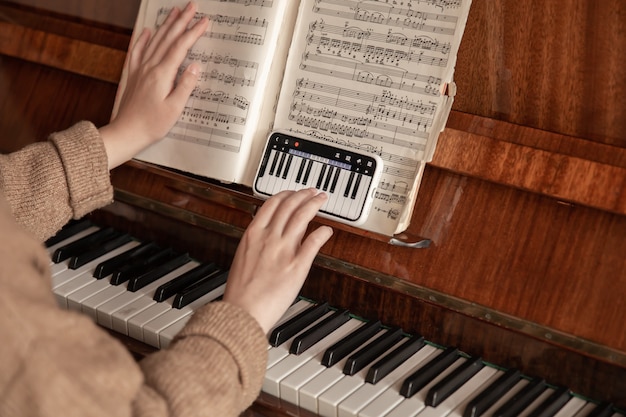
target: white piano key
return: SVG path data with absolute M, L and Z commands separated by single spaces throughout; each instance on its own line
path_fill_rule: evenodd
M 462 417 L 468 402 L 479 392 L 481 388 L 485 388 L 502 374 L 502 371 L 499 371 L 495 368 L 488 366 L 484 366 L 481 370 L 460 387 L 445 400 L 435 407 L 427 406 L 417 415 L 420 417 L 443 417 L 447 416 Z
M 343 377 L 321 394 L 318 398 L 318 412 L 322 415 L 326 416 L 337 417 L 338 413 L 338 404 L 364 384 L 369 367 L 367 367 L 353 375 Z
M 397 368 L 375 384 L 366 383 L 345 399 L 339 404 L 338 411 L 339 417 L 356 417 L 359 411 L 365 407 L 377 397 L 396 383 L 401 384 L 404 379 L 418 368 L 422 366 L 439 353 L 438 349 L 430 345 L 424 345 L 421 349 L 409 358 Z
M 127 306 L 134 301 L 141 297 L 147 297 L 152 300 L 158 287 L 183 274 L 198 266 L 198 262 L 192 260 L 173 271 L 134 292 L 126 291 L 116 296 L 97 306 L 96 311 L 97 322 L 101 325 L 107 328 L 117 330 L 113 326 L 113 315 L 120 310 Z M 127 334 L 126 326 L 124 324 L 123 333 Z
M 572 417 L 576 416 L 579 411 L 582 410 L 587 403 L 586 401 L 580 398 L 573 396 L 553 417 Z
M 159 333 L 177 321 L 190 315 L 197 309 L 223 295 L 226 285 L 222 284 L 221 286 L 200 297 L 194 301 L 180 309 L 176 308 L 171 309 L 145 324 L 143 329 L 144 341 L 154 347 L 160 348 L 159 337 Z
M 136 298 L 115 312 L 111 317 L 111 322 L 113 330 L 129 336 L 128 321 L 136 315 L 148 308 L 158 303 L 150 296 L 145 294 Z M 124 296 L 123 293 L 120 297 Z
M 364 322 L 356 319 L 350 319 L 337 329 L 299 355 L 290 354 L 271 367 L 267 369 L 262 387 L 262 390 L 267 393 L 282 398 L 281 389 L 281 381 L 305 363 L 319 354 L 323 355 L 323 352 L 334 343 L 347 335 Z M 291 347 L 290 343 L 287 348 Z
M 575 417 L 586 417 L 595 409 L 597 405 L 591 402 L 585 402 L 585 403 L 581 409 L 575 414 Z
M 344 377 L 343 369 L 350 355 L 348 355 L 332 366 L 325 369 L 301 387 L 299 394 L 299 403 L 301 407 L 315 413 L 319 413 L 319 407 L 318 398 L 327 390 Z M 384 330 L 380 330 L 372 337 L 365 342 L 363 346 L 368 344 L 384 333 Z
M 162 302 L 157 303 L 156 301 L 152 300 L 150 305 L 135 314 L 127 320 L 128 335 L 133 338 L 140 341 L 144 341 L 144 334 L 143 330 L 145 325 L 149 322 L 173 308 L 174 295 L 168 299 Z
M 465 358 L 460 358 L 447 368 L 419 391 L 409 398 L 406 398 L 400 394 L 400 389 L 402 385 L 402 381 L 394 385 L 374 400 L 358 413 L 358 417 L 375 417 L 383 415 L 393 417 L 405 417 L 414 416 L 424 408 L 426 396 L 431 387 L 437 383 L 459 366 L 463 364 L 466 360 Z

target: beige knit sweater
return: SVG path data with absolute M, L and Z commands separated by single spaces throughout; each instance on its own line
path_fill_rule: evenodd
M 0 417 L 70 416 L 236 416 L 251 404 L 260 390 L 267 360 L 267 340 L 257 322 L 243 311 L 223 301 L 199 309 L 169 348 L 155 353 L 137 363 L 120 343 L 86 317 L 57 307 L 49 285 L 49 258 L 40 242 L 51 235 L 71 218 L 79 218 L 90 211 L 112 201 L 112 189 L 109 179 L 105 150 L 96 128 L 88 122 L 82 122 L 66 131 L 51 135 L 49 142 L 36 143 L 12 155 L 0 155 L 0 325 L 2 336 L 0 344 Z

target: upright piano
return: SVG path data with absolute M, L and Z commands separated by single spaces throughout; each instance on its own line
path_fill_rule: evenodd
M 335 234 L 318 255 L 300 296 L 314 304 L 328 303 L 332 311 L 344 310 L 366 323 L 378 320 L 384 328 L 400 329 L 405 336 L 423 336 L 429 347 L 454 347 L 457 354 L 503 372 L 515 369 L 530 383 L 539 380 L 554 393 L 561 389 L 589 406 L 563 415 L 623 415 L 626 408 L 626 100 L 626 70 L 622 62 L 626 52 L 626 2 L 619 0 L 592 1 L 474 0 L 458 57 L 455 75 L 457 94 L 448 123 L 439 140 L 433 161 L 427 165 L 409 229 L 391 241 L 387 238 L 319 218 L 312 224 L 326 223 L 335 227 Z M 86 118 L 101 126 L 109 119 L 131 32 L 127 29 L 0 0 L 0 92 L 1 152 L 10 152 Z M 261 203 L 246 187 L 228 185 L 133 160 L 111 172 L 116 202 L 88 216 L 90 221 L 187 254 L 194 260 L 229 266 L 241 235 Z M 315 415 L 279 396 L 263 392 L 246 414 L 250 416 Z M 139 358 L 156 347 L 111 330 Z

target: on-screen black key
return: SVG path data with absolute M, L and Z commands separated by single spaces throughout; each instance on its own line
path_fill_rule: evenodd
M 418 351 L 425 345 L 423 336 L 413 336 L 377 362 L 372 365 L 368 371 L 365 381 L 370 383 L 375 384 L 386 376 L 399 366 L 410 357 Z
M 519 370 L 513 368 L 508 370 L 492 383 L 477 396 L 469 402 L 464 412 L 463 417 L 479 417 L 492 406 L 508 391 L 516 384 L 520 381 L 521 373 Z
M 335 171 L 334 176 L 329 192 L 332 194 L 335 192 L 336 187 L 339 177 L 341 170 L 338 166 Z
M 400 394 L 407 398 L 410 397 L 425 386 L 454 362 L 459 358 L 459 353 L 457 349 L 453 347 L 448 347 L 437 356 L 422 367 L 413 373 L 404 380 L 400 392 Z
M 69 222 L 60 230 L 53 236 L 46 240 L 45 245 L 48 248 L 55 245 L 88 228 L 94 225 L 90 220 L 86 219 L 82 219 L 80 220 L 73 220 Z
M 269 340 L 270 345 L 276 347 L 280 345 L 289 339 L 321 317 L 329 310 L 329 304 L 326 302 L 320 304 L 314 305 L 303 311 L 275 328 L 270 335 Z
M 609 417 L 613 415 L 614 413 L 614 407 L 613 403 L 609 402 L 602 402 L 602 403 L 595 407 L 587 416 L 588 417 Z
M 330 182 L 335 170 L 339 168 L 333 167 L 335 166 L 330 166 L 330 168 L 323 185 L 322 189 L 323 191 L 327 191 L 329 187 Z
M 316 186 L 314 186 L 318 189 L 320 189 L 322 185 L 324 177 L 328 167 L 325 163 L 324 165 L 322 165 L 321 171 L 317 180 Z
M 354 180 L 354 178 L 355 174 L 353 170 L 349 175 L 348 182 L 344 191 L 344 197 L 346 197 L 347 198 L 349 196 L 351 187 Z
M 276 177 L 280 177 L 282 172 L 285 161 L 286 155 L 285 153 L 282 153 L 281 156 L 275 175 Z
M 274 175 L 274 173 L 276 169 L 277 162 L 279 158 L 280 153 L 278 152 L 276 152 L 273 160 L 270 167 L 269 174 L 270 176 Z
M 520 412 L 526 408 L 547 388 L 544 380 L 539 378 L 534 378 L 519 392 L 510 399 L 497 410 L 494 413 L 494 417 L 510 417 L 517 416 Z
M 398 342 L 402 337 L 402 331 L 399 327 L 394 329 L 389 329 L 370 343 L 349 357 L 348 358 L 344 366 L 343 373 L 350 376 L 355 374 L 364 368 L 378 358 L 385 352 Z
M 301 159 L 297 174 L 295 181 L 296 183 L 300 183 L 306 162 L 306 159 Z
M 484 367 L 484 364 L 481 357 L 472 357 L 436 384 L 428 391 L 425 404 L 432 407 L 436 407 L 451 395 L 471 378 Z
M 155 292 L 153 299 L 158 302 L 161 302 L 173 296 L 178 292 L 183 290 L 186 287 L 208 276 L 212 276 L 216 272 L 220 271 L 219 267 L 214 263 L 204 263 L 206 264 L 201 264 L 194 268 L 158 287 Z
M 97 279 L 101 279 L 111 274 L 121 266 L 131 262 L 135 259 L 142 256 L 148 256 L 148 254 L 153 253 L 160 249 L 154 242 L 147 242 L 139 245 L 101 263 L 96 266 L 93 276 Z
M 349 311 L 346 309 L 339 310 L 308 329 L 294 338 L 290 347 L 290 353 L 293 354 L 298 355 L 304 352 L 332 332 L 345 323 L 350 319 Z
M 293 154 L 290 154 L 287 160 L 285 168 L 282 174 L 282 179 L 286 179 L 292 163 L 293 158 Z
M 571 394 L 570 390 L 566 387 L 559 387 L 544 401 L 535 408 L 529 415 L 529 417 L 550 417 L 557 413 L 571 398 Z
M 128 291 L 134 292 L 146 286 L 183 265 L 191 261 L 191 259 L 187 253 L 181 254 L 172 253 L 170 256 L 162 258 L 161 261 L 154 265 L 154 267 L 147 271 L 137 276 L 130 278 L 127 287 Z
M 155 267 L 177 255 L 171 248 L 159 249 L 144 256 L 135 258 L 132 263 L 127 263 L 119 267 L 113 274 L 110 281 L 111 285 L 119 285 L 128 281 L 133 278 L 141 275 Z
M 124 233 L 120 233 L 114 236 L 109 240 L 103 243 L 98 247 L 90 251 L 79 254 L 71 258 L 68 264 L 69 269 L 76 269 L 81 267 L 87 263 L 92 261 L 121 246 L 132 241 L 132 237 L 129 235 Z
M 108 240 L 113 235 L 117 233 L 113 228 L 106 228 L 105 229 L 101 229 L 73 242 L 58 248 L 54 253 L 52 258 L 53 262 L 58 263 L 84 252 L 90 251 L 95 248 L 104 241 Z
M 223 271 L 219 270 L 214 273 L 206 276 L 201 280 L 196 282 L 185 288 L 176 295 L 173 302 L 173 307 L 178 309 L 182 308 L 222 285 L 227 281 L 228 271 Z
M 305 174 L 302 183 L 303 185 L 307 185 L 311 170 L 313 165 L 313 161 L 312 160 L 308 160 L 308 164 L 306 168 Z
M 350 198 L 354 200 L 357 196 L 361 180 L 362 180 L 362 174 L 357 174 L 357 176 L 353 190 L 351 194 Z
M 381 321 L 371 321 L 358 328 L 345 337 L 334 344 L 325 351 L 321 362 L 325 367 L 330 367 L 357 349 L 380 330 L 381 326 Z

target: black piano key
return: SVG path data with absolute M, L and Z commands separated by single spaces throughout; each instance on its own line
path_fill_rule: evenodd
M 357 349 L 380 330 L 381 326 L 380 321 L 371 321 L 358 328 L 347 336 L 334 344 L 325 351 L 321 362 L 325 367 L 330 367 Z
M 425 345 L 423 336 L 414 336 L 398 347 L 387 355 L 371 366 L 366 377 L 365 381 L 372 384 L 375 384 L 394 370 L 423 347 Z
M 295 181 L 296 183 L 300 183 L 304 169 L 305 166 L 307 161 L 306 159 L 301 159 L 297 174 Z
M 346 187 L 344 191 L 344 197 L 348 198 L 347 197 L 349 196 L 351 187 L 354 180 L 355 173 L 352 171 L 349 176 L 348 181 L 346 185 Z
M 324 182 L 322 189 L 324 191 L 328 191 L 329 185 L 334 173 L 334 171 L 339 168 L 337 168 L 333 166 L 331 166 Z
M 527 407 L 547 388 L 544 380 L 539 378 L 534 378 L 519 392 L 510 399 L 497 410 L 493 413 L 494 417 L 511 417 L 516 416 Z
M 344 309 L 336 311 L 336 312 L 305 331 L 299 335 L 295 337 L 290 347 L 290 353 L 293 354 L 298 355 L 302 353 L 342 325 L 347 322 L 350 318 L 348 310 Z
M 409 398 L 422 388 L 459 358 L 459 353 L 457 349 L 453 347 L 449 347 L 443 351 L 436 357 L 430 361 L 425 365 L 406 378 L 403 382 L 400 392 L 404 397 Z
M 199 265 L 193 269 L 177 277 L 158 287 L 155 292 L 153 299 L 158 302 L 161 302 L 173 296 L 178 292 L 207 276 L 211 276 L 220 270 L 216 264 L 212 263 L 208 263 Z
M 351 199 L 356 199 L 358 192 L 361 180 L 362 180 L 362 174 L 357 174 L 357 175 L 354 187 L 352 192 L 350 196 Z
M 92 233 L 82 238 L 56 249 L 52 257 L 53 262 L 58 263 L 68 259 L 81 253 L 89 251 L 99 246 L 103 242 L 109 239 L 112 235 L 120 233 L 111 228 L 105 228 Z
M 185 288 L 176 295 L 173 301 L 173 307 L 178 309 L 182 308 L 222 285 L 226 282 L 228 275 L 227 271 L 218 270 L 213 274 L 208 275 L 201 280 Z
M 290 169 L 291 163 L 292 165 L 293 156 L 294 155 L 290 154 L 287 160 L 285 168 L 282 174 L 282 178 L 285 179 L 287 178 L 287 175 Z
M 614 413 L 614 407 L 612 403 L 610 402 L 603 402 L 594 408 L 586 417 L 609 417 L 613 415 Z
M 355 374 L 364 368 L 388 350 L 402 338 L 402 330 L 398 328 L 388 330 L 373 341 L 352 355 L 348 358 L 344 367 L 343 373 L 350 376 Z
M 133 240 L 130 235 L 123 233 L 112 236 L 112 239 L 102 243 L 102 245 L 92 250 L 77 255 L 71 258 L 68 264 L 69 269 L 76 269 L 81 267 L 87 263 Z
M 86 219 L 81 220 L 73 220 L 69 222 L 60 230 L 53 236 L 46 240 L 45 245 L 48 248 L 57 244 L 61 242 L 90 227 L 95 226 L 90 220 Z
M 275 175 L 276 177 L 280 177 L 284 166 L 286 155 L 285 153 L 282 153 L 280 159 L 278 166 L 276 170 Z
M 425 404 L 432 407 L 436 407 L 451 395 L 471 378 L 484 367 L 484 364 L 481 357 L 474 357 L 467 360 L 467 361 L 437 383 L 428 391 Z
M 469 402 L 464 412 L 463 417 L 479 417 L 492 406 L 508 391 L 516 384 L 520 381 L 521 373 L 518 369 L 509 369 L 496 380 L 492 383 L 477 396 Z
M 310 307 L 277 327 L 273 330 L 269 338 L 270 345 L 276 347 L 280 345 L 324 315 L 329 309 L 329 304 L 325 302 Z
M 544 401 L 535 408 L 529 415 L 529 417 L 549 417 L 553 416 L 570 400 L 571 396 L 570 390 L 566 387 L 559 387 Z
M 305 173 L 302 183 L 303 185 L 307 185 L 310 174 L 312 168 L 313 162 L 312 160 L 308 160 L 308 162 Z
M 113 273 L 117 269 L 123 265 L 130 262 L 137 257 L 144 256 L 148 253 L 153 253 L 159 248 L 155 243 L 151 242 L 141 243 L 140 245 L 97 265 L 93 275 L 97 279 L 101 279 Z
M 334 176 L 329 192 L 332 194 L 335 192 L 336 187 L 340 174 L 341 170 L 338 166 L 335 171 Z
M 179 254 L 172 253 L 172 255 L 164 258 L 148 271 L 129 279 L 127 290 L 133 292 L 134 292 L 146 286 L 192 260 L 187 253 Z
M 324 165 L 322 165 L 321 171 L 317 180 L 316 186 L 314 186 L 318 189 L 320 189 L 322 185 L 325 174 L 328 167 L 325 163 Z
M 266 169 L 267 171 L 267 167 L 269 159 L 269 153 L 265 153 L 263 157 L 261 165 L 259 170 L 258 177 L 259 178 L 263 177 L 265 174 Z
M 269 174 L 270 176 L 274 175 L 274 173 L 276 169 L 277 162 L 279 158 L 280 152 L 277 151 L 275 154 L 270 167 Z
M 146 251 L 145 256 L 140 256 L 133 259 L 133 262 L 127 263 L 119 267 L 113 274 L 110 281 L 111 285 L 119 285 L 128 281 L 131 279 L 141 275 L 153 268 L 168 260 L 173 256 L 178 255 L 170 248 L 161 249 L 160 248 L 156 251 L 147 253 Z

